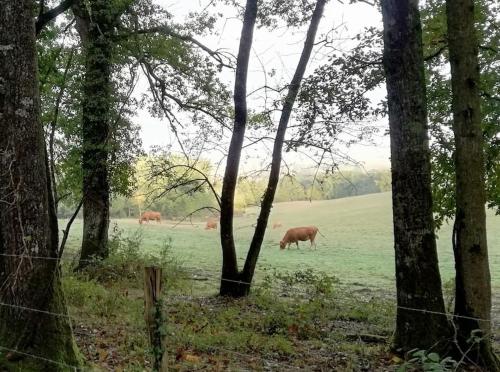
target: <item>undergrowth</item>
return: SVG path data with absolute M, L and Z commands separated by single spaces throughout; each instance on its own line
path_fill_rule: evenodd
M 186 279 L 189 275 L 171 253 L 171 242 L 167 239 L 157 256 L 143 254 L 141 233 L 126 235 L 114 228 L 109 258 L 90 266 L 82 272 L 74 273 L 71 267 L 65 267 L 64 287 L 78 345 L 93 369 L 138 371 L 151 368 L 151 357 L 143 314 L 143 266 L 152 264 L 162 267 L 165 280 L 164 301 L 166 342 L 168 363 L 172 370 L 188 371 L 199 368 L 211 370 L 288 370 L 295 367 L 308 370 L 373 371 L 387 367 L 387 342 L 391 333 L 394 311 L 392 301 L 356 296 L 340 287 L 335 277 L 311 270 L 288 272 L 267 271 L 263 279 L 248 298 L 234 300 L 216 296 L 217 282 L 210 293 L 198 296 L 189 295 L 197 292 L 196 287 L 208 284 Z M 362 338 L 363 334 L 379 335 L 378 341 L 365 342 Z

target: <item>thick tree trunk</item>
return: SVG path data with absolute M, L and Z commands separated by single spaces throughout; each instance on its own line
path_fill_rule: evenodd
M 475 334 L 483 340 L 468 354 L 468 358 L 492 371 L 500 371 L 500 365 L 491 348 L 491 288 L 488 258 L 485 207 L 486 200 L 485 185 L 484 144 L 481 122 L 479 84 L 478 43 L 475 33 L 474 20 L 474 0 L 447 0 L 447 18 L 450 62 L 451 66 L 453 125 L 455 141 L 456 197 L 456 218 L 454 232 L 454 249 L 456 265 L 456 278 L 455 315 L 484 319 L 485 321 L 456 317 L 455 322 L 457 329 L 459 346 L 466 351 L 471 345 L 467 342 L 473 330 L 480 330 L 480 334 Z
M 79 268 L 85 267 L 92 258 L 106 258 L 108 254 L 109 203 L 108 142 L 110 129 L 109 119 L 111 103 L 111 63 L 112 43 L 109 36 L 113 30 L 112 23 L 112 3 L 106 0 L 94 0 L 89 2 L 89 8 L 83 1 L 79 1 L 73 8 L 77 21 L 77 26 L 85 51 L 85 74 L 83 90 L 82 113 L 82 137 L 83 141 L 82 160 L 83 182 L 83 216 L 84 222 L 81 254 Z
M 69 365 L 75 366 L 79 363 L 61 286 L 57 254 L 58 233 L 46 151 L 40 117 L 39 99 L 32 1 L 24 0 L 12 1 L 0 0 L 0 133 L 0 234 L 0 332 L 0 365 L 9 370 L 37 370 L 66 371 Z
M 234 198 L 238 176 L 240 160 L 246 127 L 247 116 L 246 92 L 248 65 L 253 37 L 253 33 L 257 12 L 257 0 L 247 0 L 243 23 L 237 60 L 234 97 L 235 111 L 234 127 L 229 149 L 221 196 L 220 236 L 223 255 L 222 278 L 219 294 L 237 297 L 244 295 L 247 290 L 235 281 L 240 281 L 233 232 Z
M 439 343 L 450 336 L 450 327 L 445 315 L 433 314 L 424 311 L 445 312 L 433 224 L 430 167 L 430 158 L 426 110 L 426 95 L 420 21 L 418 1 L 408 0 L 382 0 L 382 7 L 384 30 L 384 64 L 387 86 L 391 145 L 394 238 L 395 244 L 397 299 L 398 305 L 394 346 L 396 350 L 407 351 L 413 348 L 427 349 L 446 346 Z

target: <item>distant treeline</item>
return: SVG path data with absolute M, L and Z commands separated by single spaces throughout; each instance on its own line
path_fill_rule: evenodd
M 333 175 L 317 177 L 315 181 L 313 176 L 303 175 L 298 175 L 294 177 L 284 177 L 281 181 L 275 198 L 275 202 L 310 200 L 326 200 L 389 191 L 391 186 L 389 170 L 364 172 L 357 171 L 347 171 Z M 207 206 L 216 207 L 216 203 L 212 194 L 206 188 L 189 195 L 183 195 L 179 192 L 172 191 L 164 196 L 151 202 L 143 202 L 142 209 L 160 211 L 165 219 L 181 219 L 197 209 Z M 235 202 L 235 214 L 243 214 L 246 208 L 260 204 L 260 199 L 264 190 L 265 179 L 242 179 L 239 184 Z M 139 214 L 139 207 L 134 199 L 121 197 L 113 200 L 111 210 L 111 218 L 137 218 Z M 205 218 L 213 213 L 209 210 L 202 210 L 192 218 Z
M 281 179 L 275 198 L 275 202 L 314 200 L 327 200 L 381 192 L 390 191 L 391 185 L 390 170 L 361 171 L 356 169 L 328 174 L 311 175 L 299 174 L 293 176 L 285 176 Z M 186 192 L 186 187 L 181 187 L 168 191 L 163 196 L 161 192 L 174 182 L 170 180 L 156 181 L 154 186 L 145 181 L 146 177 L 138 176 L 138 188 L 133 197 L 115 197 L 112 201 L 110 213 L 112 218 L 139 218 L 141 211 L 150 210 L 159 211 L 164 219 L 182 219 L 194 211 L 204 207 L 218 207 L 215 199 L 207 185 L 197 188 L 195 192 Z M 242 215 L 247 207 L 259 205 L 266 183 L 264 178 L 242 177 L 239 182 L 235 202 L 235 215 Z M 59 216 L 66 219 L 74 212 L 73 208 L 61 204 L 59 208 Z M 193 215 L 193 219 L 203 219 L 214 214 L 216 210 L 203 209 Z M 220 181 L 213 186 L 219 192 Z M 150 192 L 153 188 L 157 192 Z

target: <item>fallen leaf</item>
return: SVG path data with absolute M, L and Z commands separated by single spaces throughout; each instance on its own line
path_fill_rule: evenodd
M 398 364 L 402 363 L 403 361 L 403 359 L 402 359 L 397 356 L 393 356 L 391 359 L 392 362 Z
M 201 358 L 198 356 L 191 354 L 186 354 L 183 356 L 183 360 L 193 363 L 197 363 L 201 362 Z

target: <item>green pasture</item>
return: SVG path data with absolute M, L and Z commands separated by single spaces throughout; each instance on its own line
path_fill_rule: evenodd
M 282 270 L 295 270 L 311 268 L 335 275 L 344 283 L 380 286 L 391 286 L 394 282 L 394 268 L 390 193 L 381 193 L 355 197 L 324 201 L 276 203 L 271 213 L 270 225 L 265 237 L 258 264 L 257 275 L 261 276 L 265 269 L 272 267 Z M 204 222 L 185 222 L 173 228 L 176 222 L 164 221 L 159 225 L 155 223 L 139 225 L 137 220 L 124 219 L 111 221 L 128 235 L 138 230 L 142 233 L 143 249 L 153 254 L 158 251 L 165 242 L 171 239 L 172 251 L 185 267 L 217 273 L 220 271 L 221 253 L 219 242 L 219 231 L 204 230 Z M 317 235 L 317 250 L 310 250 L 308 241 L 301 243 L 298 251 L 293 244 L 289 250 L 280 251 L 278 243 L 288 227 L 316 225 L 324 236 Z M 500 287 L 500 217 L 488 210 L 488 236 L 492 282 L 495 287 Z M 242 265 L 253 231 L 251 225 L 255 223 L 258 209 L 249 209 L 245 216 L 235 218 L 235 234 L 239 260 Z M 451 226 L 444 226 L 438 233 L 439 258 L 443 282 L 453 278 L 453 255 L 451 245 Z M 76 251 L 81 238 L 82 220 L 75 220 L 68 243 L 68 251 Z M 280 221 L 284 226 L 273 231 L 272 223 Z

